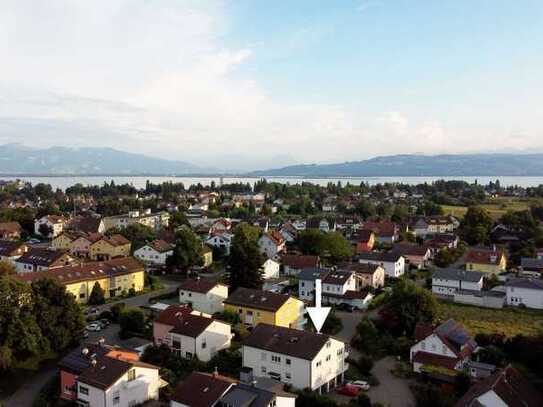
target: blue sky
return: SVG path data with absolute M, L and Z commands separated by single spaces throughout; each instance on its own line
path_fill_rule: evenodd
M 329 162 L 362 159 L 378 155 L 405 153 L 543 151 L 543 2 L 527 0 L 512 1 L 460 0 L 454 1 L 388 0 L 287 1 L 139 0 L 52 0 L 44 3 L 27 0 L 7 0 L 0 4 L 0 51 L 9 61 L 0 65 L 0 142 L 20 141 L 40 147 L 55 144 L 75 146 L 103 145 L 170 158 L 177 158 L 205 165 L 219 164 L 232 169 L 265 167 L 303 162 Z

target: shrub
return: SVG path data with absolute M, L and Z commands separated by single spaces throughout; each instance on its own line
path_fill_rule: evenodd
M 119 302 L 121 303 L 117 303 L 111 306 L 110 309 L 112 316 L 112 321 L 117 322 L 119 321 L 119 318 L 122 311 L 125 307 L 127 305 L 123 302 Z
M 119 321 L 121 328 L 119 335 L 126 337 L 127 333 L 140 334 L 144 334 L 146 327 L 146 320 L 145 315 L 141 309 L 132 307 L 123 309 L 120 314 Z
M 89 297 L 88 302 L 91 305 L 100 305 L 105 303 L 105 293 L 104 291 L 98 282 L 95 282 L 93 288 Z

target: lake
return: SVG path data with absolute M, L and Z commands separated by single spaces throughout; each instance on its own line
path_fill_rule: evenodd
M 414 176 L 410 177 L 341 177 L 319 178 L 287 177 L 245 177 L 226 176 L 222 177 L 223 183 L 243 182 L 252 184 L 262 178 L 266 178 L 270 182 L 288 183 L 293 184 L 304 182 L 309 182 L 323 186 L 331 182 L 336 183 L 340 181 L 344 184 L 348 182 L 352 184 L 359 184 L 363 182 L 373 185 L 381 183 L 390 183 L 394 182 L 414 185 L 422 183 L 430 183 L 440 180 L 460 180 L 472 183 L 476 180 L 481 184 L 487 184 L 491 181 L 499 180 L 502 186 L 508 186 L 517 185 L 523 187 L 533 187 L 543 184 L 543 176 L 528 176 L 524 177 L 514 176 L 500 176 L 492 177 L 484 176 L 478 177 L 474 176 L 464 177 L 418 177 Z M 117 184 L 131 184 L 137 188 L 144 188 L 147 180 L 156 184 L 168 181 L 176 183 L 182 183 L 187 187 L 192 184 L 209 185 L 213 180 L 218 185 L 221 180 L 220 176 L 135 176 L 32 176 L 8 177 L 0 176 L 1 180 L 11 180 L 20 179 L 34 184 L 43 183 L 51 184 L 54 189 L 59 188 L 63 190 L 77 183 L 85 185 L 101 185 L 105 182 L 113 181 Z

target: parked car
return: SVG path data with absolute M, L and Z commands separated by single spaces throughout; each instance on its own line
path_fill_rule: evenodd
M 89 331 L 101 331 L 102 327 L 100 323 L 95 322 L 90 324 L 89 323 L 86 327 L 86 330 Z
M 30 244 L 37 244 L 42 242 L 40 240 L 35 238 L 32 238 L 28 240 L 27 243 Z
M 98 322 L 102 325 L 102 328 L 104 328 L 110 325 L 110 321 L 106 318 L 103 318 L 97 321 Z
M 349 304 L 343 303 L 339 305 L 338 304 L 337 308 L 339 311 L 343 311 L 352 313 L 356 308 Z
M 356 381 L 348 382 L 347 384 L 357 387 L 364 391 L 368 391 L 370 388 L 370 386 L 368 382 L 362 380 L 358 380 Z
M 99 310 L 96 308 L 87 308 L 84 313 L 85 315 L 90 316 L 97 316 L 99 314 Z
M 350 384 L 345 384 L 345 385 L 338 389 L 336 393 L 351 397 L 356 397 L 361 391 L 362 390 L 358 387 Z

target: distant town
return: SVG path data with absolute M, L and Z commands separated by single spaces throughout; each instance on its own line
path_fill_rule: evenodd
M 248 407 L 543 406 L 543 187 L 502 186 L 498 180 L 487 183 L 443 180 L 420 184 L 331 182 L 321 186 L 310 182 L 284 183 L 260 179 L 253 183 L 212 181 L 209 185 L 148 181 L 143 188 L 111 182 L 93 186 L 76 184 L 62 190 L 48 184 L 11 180 L 0 181 L 0 396 L 4 406 L 177 407 Z M 330 310 L 321 326 L 307 310 L 313 308 Z

